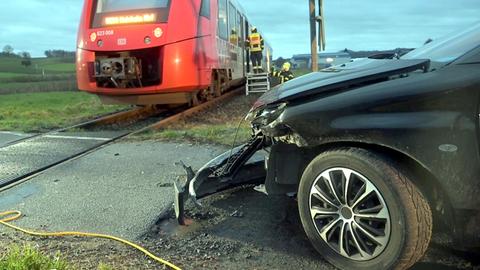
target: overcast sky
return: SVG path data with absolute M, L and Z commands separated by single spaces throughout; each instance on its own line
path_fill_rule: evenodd
M 405 0 L 397 1 L 375 0 L 324 0 L 324 8 L 326 23 L 327 51 L 336 51 L 346 48 L 354 50 L 389 49 L 400 47 L 417 47 L 429 38 L 436 38 L 480 21 L 480 0 Z M 0 49 L 7 44 L 13 45 L 16 52 L 29 51 L 34 56 L 43 56 L 43 50 L 52 49 L 75 50 L 76 33 L 83 0 L 7 0 L 2 3 L 0 11 Z M 308 0 L 238 0 L 249 14 L 252 21 L 264 34 L 274 49 L 275 56 L 289 57 L 294 54 L 309 52 Z

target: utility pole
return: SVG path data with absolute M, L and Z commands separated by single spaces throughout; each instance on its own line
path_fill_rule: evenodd
M 316 11 L 317 7 L 316 6 L 316 0 L 309 0 L 310 24 L 311 48 L 311 55 L 312 71 L 318 71 L 318 51 L 322 51 L 325 50 L 325 42 L 326 44 L 325 36 L 325 32 L 323 10 L 323 0 L 318 0 L 318 16 Z M 317 22 L 318 24 L 318 37 L 317 34 Z

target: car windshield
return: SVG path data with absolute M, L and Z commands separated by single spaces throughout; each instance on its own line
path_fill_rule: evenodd
M 440 64 L 446 65 L 454 61 L 468 52 L 477 47 L 480 46 L 480 23 L 477 24 L 457 33 L 453 33 L 444 37 L 426 44 L 423 46 L 408 53 L 401 57 L 403 59 L 429 59 L 433 62 L 442 63 Z

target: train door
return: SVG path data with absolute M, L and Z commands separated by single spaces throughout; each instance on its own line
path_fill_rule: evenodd
M 233 3 L 229 1 L 228 18 L 228 24 L 230 36 L 229 41 L 229 51 L 230 61 L 229 72 L 229 76 L 231 80 L 235 80 L 243 77 L 243 63 L 242 52 L 243 50 L 240 46 L 240 18 L 239 13 Z
M 246 41 L 244 30 L 244 18 L 239 11 L 237 14 L 237 23 L 239 34 L 239 38 L 238 42 L 240 58 L 239 61 L 240 66 L 241 64 L 242 72 L 242 77 L 246 77 L 245 60 L 245 39 Z
M 250 73 L 250 52 L 248 47 L 246 46 L 244 46 L 245 58 L 245 69 L 247 73 Z M 246 40 L 249 35 L 249 31 L 250 27 L 249 23 L 245 18 L 245 27 L 244 31 L 245 39 L 243 40 Z

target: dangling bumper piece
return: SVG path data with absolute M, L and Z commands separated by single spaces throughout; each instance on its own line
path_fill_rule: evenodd
M 186 201 L 190 198 L 198 204 L 197 200 L 205 197 L 225 190 L 244 185 L 251 185 L 264 184 L 266 175 L 265 164 L 265 156 L 257 150 L 263 149 L 264 140 L 264 136 L 256 136 L 247 143 L 224 153 L 208 162 L 196 173 L 189 167 L 182 164 L 187 173 L 187 179 L 186 183 L 182 185 L 176 181 L 174 182 L 175 192 L 175 212 L 179 224 L 184 225 L 184 206 Z

